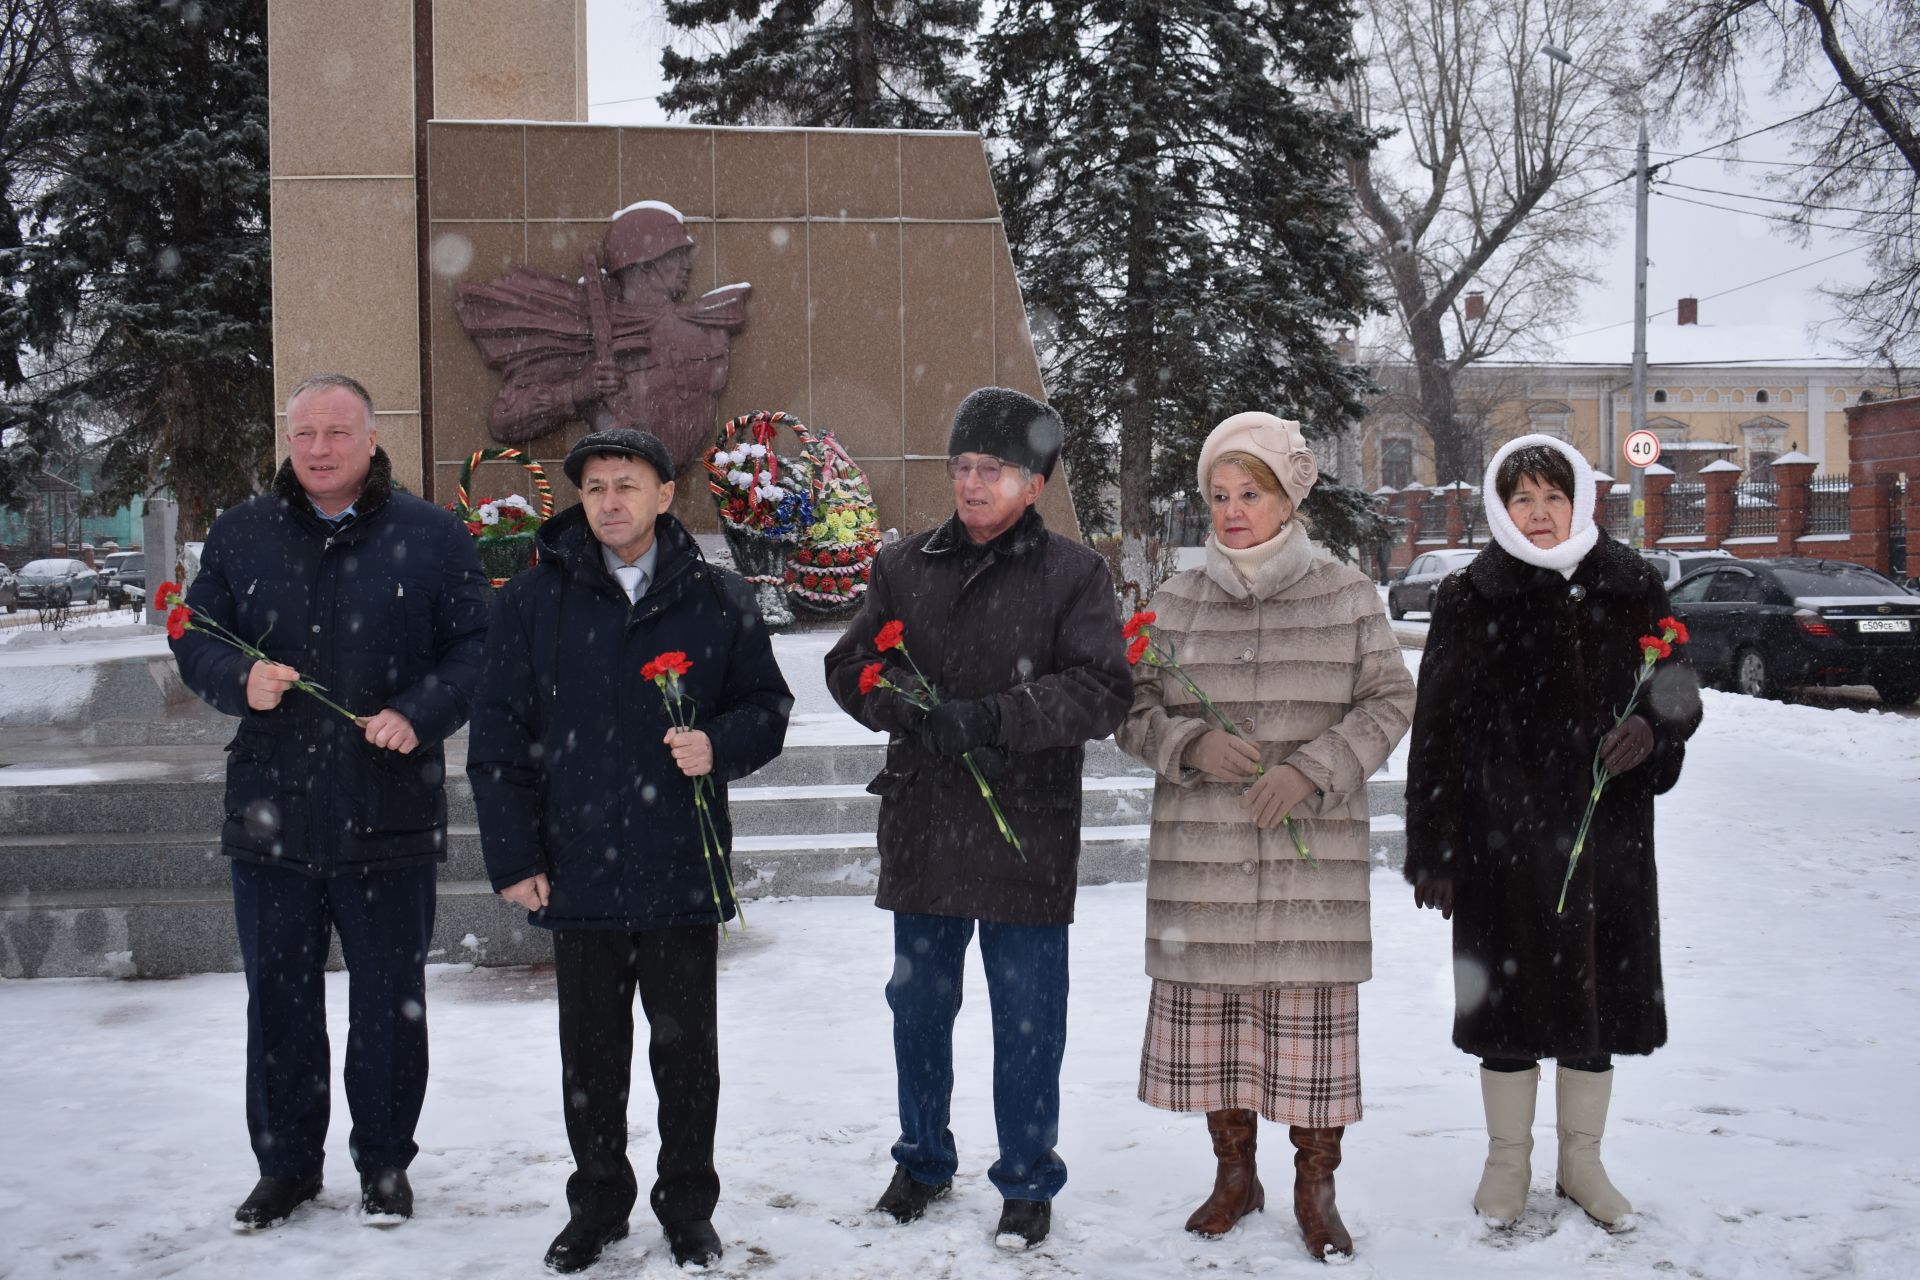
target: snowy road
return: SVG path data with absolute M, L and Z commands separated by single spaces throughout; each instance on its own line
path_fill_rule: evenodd
M 1551 1199 L 1552 1094 L 1543 1091 L 1531 1212 L 1520 1237 L 1488 1240 L 1467 1207 L 1484 1147 L 1473 1064 L 1449 1045 L 1446 927 L 1386 871 L 1375 878 L 1376 979 L 1361 992 L 1366 1119 L 1349 1131 L 1339 1199 L 1360 1251 L 1352 1275 L 1417 1278 L 1682 1275 L 1718 1279 L 1913 1276 L 1920 1247 L 1920 1109 L 1913 1088 L 1920 1042 L 1920 723 L 1884 715 L 1765 703 L 1712 692 L 1685 776 L 1659 816 L 1671 1045 L 1650 1059 L 1622 1061 L 1606 1150 L 1610 1168 L 1645 1216 L 1639 1233 L 1610 1238 Z M 253 1176 L 241 1115 L 243 984 L 232 974 L 161 982 L 0 982 L 1 1277 L 357 1277 L 537 1277 L 542 1249 L 564 1221 L 565 1151 L 550 982 L 540 973 L 446 968 L 431 974 L 434 1070 L 414 1173 L 420 1216 L 392 1233 L 356 1226 L 343 1104 L 337 1101 L 326 1192 L 283 1230 L 242 1239 L 224 1225 Z M 1071 1168 L 1050 1243 L 1020 1259 L 994 1251 L 984 996 L 976 964 L 963 1020 L 955 1124 L 963 1161 L 956 1194 L 913 1228 L 882 1227 L 866 1210 L 887 1179 L 892 1123 L 890 1055 L 881 985 L 890 963 L 886 916 L 859 899 L 754 903 L 749 936 L 726 946 L 721 986 L 725 1088 L 719 1140 L 726 1275 L 786 1278 L 1321 1276 L 1293 1235 L 1284 1134 L 1262 1129 L 1270 1209 L 1218 1243 L 1187 1238 L 1179 1226 L 1211 1181 L 1202 1123 L 1149 1110 L 1133 1099 L 1146 982 L 1140 971 L 1141 885 L 1084 890 L 1073 940 L 1074 989 L 1061 1149 Z M 645 1209 L 592 1276 L 676 1275 Z M 652 1159 L 652 1092 L 637 1077 L 633 1153 L 644 1182 Z M 336 1052 L 345 1039 L 344 979 L 329 979 Z

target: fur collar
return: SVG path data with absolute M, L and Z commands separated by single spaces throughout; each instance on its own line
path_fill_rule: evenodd
M 1266 600 L 1279 595 L 1299 582 L 1326 554 L 1309 537 L 1300 522 L 1289 521 L 1285 534 L 1278 537 L 1278 546 L 1253 571 L 1251 578 L 1244 578 L 1235 562 L 1211 535 L 1207 540 L 1205 570 L 1207 577 L 1233 598 Z
M 1653 572 L 1640 555 L 1598 530 L 1593 547 L 1566 576 L 1560 570 L 1521 562 L 1502 544 L 1490 545 L 1473 559 L 1467 571 L 1469 583 L 1483 597 L 1494 600 L 1510 599 L 1543 591 L 1566 592 L 1576 587 L 1586 594 L 1625 598 L 1643 593 Z
M 386 504 L 393 490 L 391 461 L 384 449 L 376 445 L 367 479 L 360 494 L 355 500 L 356 521 L 364 519 Z M 281 463 L 272 481 L 271 491 L 296 511 L 304 511 L 318 518 L 317 512 L 296 477 L 290 457 Z

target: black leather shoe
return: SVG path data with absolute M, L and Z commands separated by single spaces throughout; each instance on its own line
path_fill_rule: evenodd
M 250 1232 L 272 1228 L 284 1223 L 298 1206 L 314 1198 L 322 1188 L 322 1177 L 319 1172 L 311 1175 L 295 1177 L 261 1176 L 248 1196 L 235 1211 L 233 1226 L 235 1231 Z
M 896 1166 L 891 1182 L 875 1206 L 876 1210 L 889 1214 L 901 1225 L 918 1220 L 932 1202 L 947 1195 L 951 1189 L 951 1179 L 934 1185 L 914 1180 L 903 1166 Z
M 663 1232 L 668 1242 L 674 1263 L 678 1266 L 703 1266 L 719 1259 L 723 1252 L 721 1240 L 710 1221 L 703 1221 L 663 1225 Z
M 1008 1199 L 1003 1202 L 1003 1208 L 995 1235 L 995 1244 L 1003 1249 L 1022 1250 L 1036 1246 L 1047 1238 L 1050 1228 L 1050 1201 Z
M 385 1168 L 362 1171 L 360 1175 L 361 1188 L 360 1211 L 364 1225 L 385 1227 L 398 1225 L 411 1217 L 413 1210 L 413 1197 L 407 1173 L 400 1169 Z
M 549 1246 L 544 1259 L 545 1267 L 557 1273 L 575 1273 L 590 1267 L 598 1260 L 606 1246 L 626 1237 L 629 1229 L 626 1221 L 596 1227 L 579 1219 L 572 1219 Z

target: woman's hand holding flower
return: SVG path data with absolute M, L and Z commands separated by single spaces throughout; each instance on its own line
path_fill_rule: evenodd
M 1183 761 L 1186 766 L 1199 771 L 1215 781 L 1232 784 L 1245 783 L 1255 778 L 1260 764 L 1259 748 L 1251 742 L 1216 727 L 1200 735 L 1186 750 Z
M 1651 755 L 1654 745 L 1654 735 L 1650 724 L 1643 716 L 1635 714 L 1629 716 L 1605 735 L 1600 745 L 1601 762 L 1609 774 L 1616 775 L 1626 772 L 1640 765 Z
M 1253 823 L 1262 830 L 1277 827 L 1297 804 L 1314 794 L 1316 789 L 1310 779 L 1294 766 L 1283 764 L 1268 769 L 1258 777 L 1248 789 L 1240 803 L 1249 810 Z

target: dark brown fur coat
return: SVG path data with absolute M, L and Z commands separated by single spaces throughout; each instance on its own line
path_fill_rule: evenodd
M 1654 797 L 1674 787 L 1700 713 L 1697 682 L 1681 648 L 1658 665 L 1636 708 L 1654 728 L 1655 749 L 1642 765 L 1607 782 L 1561 916 L 1553 910 L 1592 784 L 1590 768 L 1598 743 L 1625 705 L 1640 666 L 1639 637 L 1655 633 L 1670 609 L 1661 581 L 1638 555 L 1603 534 L 1570 578 L 1526 565 L 1495 544 L 1441 585 L 1420 673 L 1409 760 L 1406 876 L 1454 881 L 1455 1044 L 1470 1053 L 1502 1059 L 1647 1054 L 1666 1041 L 1654 843 Z

